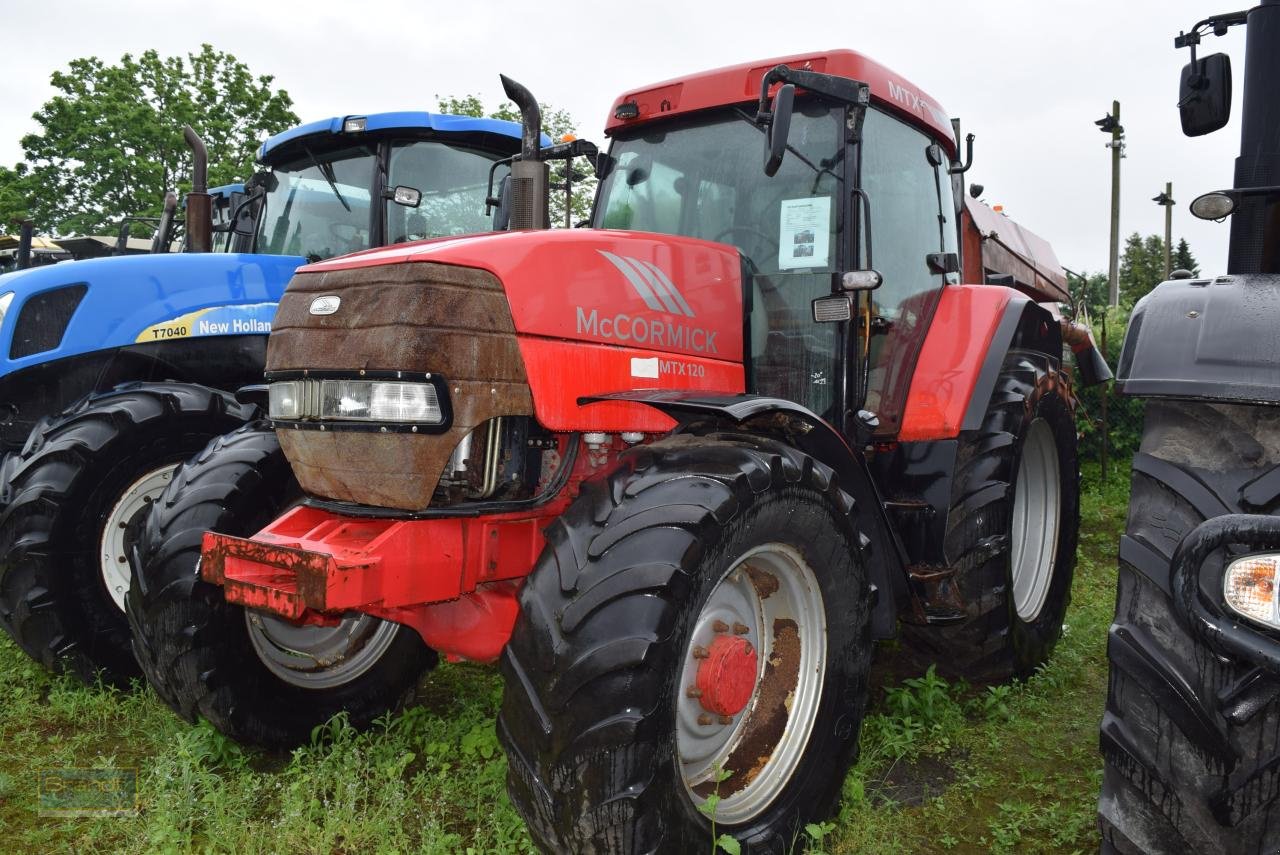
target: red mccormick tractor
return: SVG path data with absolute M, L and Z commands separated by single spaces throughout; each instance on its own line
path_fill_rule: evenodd
M 524 151 L 512 169 L 508 206 L 515 231 L 375 250 L 302 268 L 283 297 L 267 355 L 272 428 L 233 435 L 184 467 L 145 524 L 129 604 L 139 658 L 163 697 L 188 718 L 200 714 L 234 738 L 288 745 L 339 708 L 365 723 L 397 700 L 435 656 L 499 662 L 507 685 L 498 728 L 510 760 L 510 791 L 538 846 L 551 851 L 686 851 L 706 845 L 712 821 L 697 808 L 716 793 L 715 826 L 755 849 L 778 851 L 833 805 L 857 746 L 874 640 L 894 636 L 899 622 L 950 671 L 986 680 L 1028 674 L 1048 656 L 1059 634 L 1075 557 L 1078 488 L 1071 385 L 1061 368 L 1063 330 L 1046 309 L 1011 287 L 960 284 L 957 134 L 943 112 L 915 86 L 856 52 L 834 51 L 719 69 L 633 91 L 613 105 L 592 228 L 546 232 L 546 164 L 539 161 L 537 103 L 508 80 L 525 120 Z M 264 648 L 264 626 L 297 643 Z

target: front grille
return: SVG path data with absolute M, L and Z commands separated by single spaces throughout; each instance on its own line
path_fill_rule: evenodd
M 15 325 L 15 331 L 9 354 L 11 360 L 52 350 L 59 346 L 74 313 L 87 291 L 87 283 L 77 283 L 34 295 L 23 304 Z

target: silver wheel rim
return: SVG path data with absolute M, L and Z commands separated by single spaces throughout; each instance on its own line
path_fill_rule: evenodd
M 1030 425 L 1025 439 L 1014 493 L 1011 552 L 1013 593 L 1015 609 L 1019 618 L 1026 622 L 1035 621 L 1044 606 L 1054 574 L 1060 524 L 1061 486 L 1058 451 L 1053 432 L 1047 421 L 1037 418 Z
M 676 700 L 676 729 L 678 758 L 686 792 L 696 805 L 714 793 L 720 797 L 714 816 L 717 823 L 740 824 L 758 816 L 775 800 L 795 774 L 808 742 L 822 693 L 827 659 L 827 637 L 824 606 L 816 575 L 798 551 L 784 544 L 770 543 L 753 548 L 738 559 L 716 585 L 696 619 L 684 656 Z M 755 681 L 744 707 L 735 714 L 722 716 L 704 706 L 706 696 L 695 695 L 700 667 L 714 658 L 707 651 L 733 637 L 747 640 L 756 653 Z M 717 772 L 732 774 L 717 784 Z M 785 720 L 778 735 L 778 719 Z
M 336 688 L 350 682 L 366 672 L 381 659 L 393 642 L 401 625 L 365 614 L 354 614 L 340 618 L 335 625 L 297 625 L 260 611 L 245 609 L 249 637 L 258 657 L 271 673 L 290 685 L 315 690 Z
M 122 613 L 125 608 L 125 600 L 131 581 L 127 550 L 126 537 L 131 521 L 157 499 L 171 480 L 177 468 L 175 463 L 147 472 L 128 486 L 108 513 L 99 542 L 100 574 L 107 593 Z

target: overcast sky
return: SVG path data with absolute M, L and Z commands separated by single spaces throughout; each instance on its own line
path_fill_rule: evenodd
M 914 82 L 977 135 L 975 163 L 968 179 L 986 185 L 985 199 L 1049 240 L 1069 269 L 1106 271 L 1108 244 L 1110 152 L 1094 123 L 1119 98 L 1128 142 L 1123 168 L 1122 232 L 1163 233 L 1163 210 L 1151 201 L 1169 179 L 1175 183 L 1174 237 L 1186 236 L 1206 273 L 1225 270 L 1227 225 L 1196 221 L 1185 206 L 1196 194 L 1230 185 L 1238 147 L 1244 35 L 1242 27 L 1204 47 L 1231 53 L 1236 72 L 1236 110 L 1228 128 L 1198 140 L 1182 137 L 1175 108 L 1179 70 L 1189 57 L 1171 46 L 1174 35 L 1208 14 L 1248 4 L 1203 0 L 901 0 L 894 2 L 812 0 L 802 3 L 696 0 L 597 4 L 501 3 L 485 0 L 443 3 L 403 0 L 276 2 L 65 2 L 56 0 L 40 5 L 16 5 L 4 14 L 4 46 L 0 53 L 0 162 L 9 165 L 22 158 L 18 138 L 36 128 L 29 116 L 53 93 L 48 76 L 74 58 L 93 54 L 110 61 L 154 47 L 163 54 L 186 53 L 205 41 L 234 55 L 290 93 L 301 120 L 395 109 L 435 109 L 436 96 L 476 93 L 493 106 L 502 98 L 499 71 L 527 84 L 543 102 L 571 111 L 583 136 L 602 142 L 605 114 L 615 96 L 641 85 L 709 68 L 817 49 L 850 48 L 864 52 Z

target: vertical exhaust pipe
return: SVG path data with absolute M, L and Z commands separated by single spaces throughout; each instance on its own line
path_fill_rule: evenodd
M 212 248 L 212 200 L 207 191 L 207 151 L 205 145 L 197 133 L 188 125 L 183 126 L 184 139 L 193 152 L 192 190 L 186 196 L 186 239 L 188 252 L 210 252 Z
M 24 220 L 21 224 L 20 229 L 16 260 L 16 269 L 23 270 L 31 266 L 32 245 L 34 230 L 33 220 Z
M 1276 108 L 1275 93 L 1280 77 L 1280 0 L 1262 0 L 1248 12 L 1247 22 L 1240 154 L 1235 163 L 1235 189 L 1280 185 L 1280 112 Z M 1280 273 L 1280 195 L 1269 194 L 1264 196 L 1244 197 L 1231 219 L 1228 274 Z
M 549 206 L 549 166 L 540 160 L 541 138 L 541 115 L 538 103 L 527 88 L 504 75 L 499 75 L 505 92 L 520 110 L 522 121 L 522 145 L 521 158 L 511 164 L 510 201 L 510 229 L 550 229 Z

